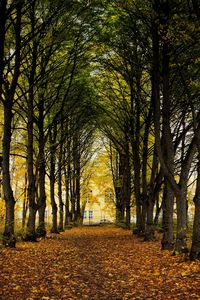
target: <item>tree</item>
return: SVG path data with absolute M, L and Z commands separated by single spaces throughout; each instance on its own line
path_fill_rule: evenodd
M 7 1 L 1 1 L 1 13 L 0 42 L 1 46 L 0 51 L 0 62 L 1 66 L 0 77 L 0 92 L 1 102 L 3 103 L 4 111 L 4 120 L 3 143 L 3 162 L 2 166 L 3 172 L 3 189 L 6 206 L 6 214 L 5 229 L 3 235 L 3 245 L 10 247 L 15 247 L 16 240 L 14 234 L 14 211 L 15 201 L 11 185 L 10 176 L 10 150 L 12 130 L 12 119 L 13 117 L 12 110 L 15 100 L 15 93 L 20 72 L 21 52 L 21 36 L 22 12 L 24 1 L 13 1 L 8 5 Z M 11 30 L 14 35 L 14 41 L 8 40 L 8 38 Z M 10 26 L 10 32 L 6 31 Z M 9 21 L 9 26 L 7 27 Z
M 166 2 L 155 1 L 154 4 L 155 16 L 152 27 L 153 41 L 153 76 L 152 87 L 154 103 L 154 119 L 156 143 L 156 147 L 161 166 L 169 186 L 168 189 L 173 190 L 170 197 L 172 200 L 173 196 L 172 193 L 175 193 L 176 197 L 177 211 L 177 232 L 175 248 L 175 252 L 183 252 L 187 251 L 186 241 L 187 203 L 187 184 L 190 172 L 191 165 L 196 151 L 195 146 L 195 134 L 190 130 L 191 126 L 191 115 L 186 113 L 186 111 L 180 98 L 175 98 L 178 109 L 177 115 L 181 115 L 181 119 L 173 119 L 172 112 L 169 115 L 169 104 L 175 94 L 174 86 L 170 87 L 172 88 L 171 96 L 169 93 L 169 81 L 172 75 L 172 69 L 169 68 L 169 61 L 174 62 L 179 70 L 178 78 L 180 78 L 180 71 L 177 59 L 176 52 L 180 50 L 180 40 L 175 40 L 173 44 L 170 44 L 169 39 L 169 31 L 171 25 L 170 21 L 171 21 L 173 25 L 175 13 L 168 1 Z M 170 160 L 166 161 L 163 150 L 161 146 L 160 131 L 160 125 L 161 117 L 163 124 L 163 139 L 166 139 L 166 142 L 169 148 L 167 155 Z M 181 162 L 179 174 L 179 183 L 177 184 L 173 175 L 174 166 L 173 165 L 174 161 L 173 157 L 176 157 L 181 156 Z M 161 65 L 161 58 L 163 56 L 162 69 L 163 77 L 162 81 L 163 91 L 163 105 L 161 105 L 160 94 L 161 80 L 161 75 L 159 69 L 159 65 Z M 187 56 L 185 56 L 186 48 L 183 48 L 179 54 L 183 67 Z M 176 134 L 176 139 L 172 142 L 172 126 L 180 130 Z M 192 29 L 186 26 L 185 31 L 185 39 L 188 40 L 188 32 Z M 179 22 L 176 28 L 176 36 L 179 31 L 182 24 Z M 181 155 L 178 146 L 182 142 L 182 146 Z M 186 77 L 189 75 L 188 70 L 184 70 Z M 173 52 L 169 52 L 169 46 L 173 48 Z M 187 10 L 187 6 L 184 2 L 183 8 Z M 170 19 L 166 14 L 166 12 L 170 13 Z M 182 69 L 181 74 L 181 82 L 183 77 Z M 187 12 L 184 16 L 187 21 Z M 160 44 L 162 48 L 162 56 L 161 55 Z M 163 34 L 161 39 L 160 31 Z M 172 218 L 172 208 L 171 210 L 171 220 Z M 189 141 L 186 146 L 186 140 Z M 195 55 L 194 50 L 192 55 Z M 175 38 L 172 33 L 173 38 Z

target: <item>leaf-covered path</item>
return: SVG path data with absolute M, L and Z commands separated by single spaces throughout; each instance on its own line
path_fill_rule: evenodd
M 0 299 L 13 299 L 18 300 L 27 299 L 68 299 L 108 300 L 133 299 L 200 299 L 200 262 L 184 262 L 183 258 L 171 256 L 170 252 L 161 252 L 159 242 L 145 243 L 140 239 L 132 236 L 131 232 L 115 228 L 93 227 L 82 228 L 76 228 L 59 235 L 49 235 L 46 239 L 36 243 L 18 243 L 17 249 L 0 249 Z

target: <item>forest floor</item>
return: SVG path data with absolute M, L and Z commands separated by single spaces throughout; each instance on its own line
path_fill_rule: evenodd
M 19 242 L 16 249 L 0 249 L 0 299 L 30 300 L 35 299 L 41 300 L 58 299 L 118 300 L 135 299 L 200 299 L 200 262 L 193 262 L 185 261 L 183 257 L 172 256 L 170 251 L 160 251 L 160 241 L 146 243 L 132 235 L 131 231 L 108 227 L 83 227 L 73 229 L 57 235 L 49 234 L 47 238 L 35 243 L 29 243 Z

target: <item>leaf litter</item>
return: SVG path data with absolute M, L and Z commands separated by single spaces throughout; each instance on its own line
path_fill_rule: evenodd
M 99 300 L 166 299 L 200 299 L 200 262 L 186 262 L 182 256 L 172 256 L 170 251 L 161 251 L 159 238 L 156 242 L 142 242 L 142 239 L 132 235 L 131 231 L 112 227 L 79 227 L 58 235 L 50 234 L 44 239 L 37 243 L 18 243 L 16 249 L 0 249 L 0 300 L 33 300 L 40 299 L 47 300 L 62 299 L 73 300 L 78 299 Z

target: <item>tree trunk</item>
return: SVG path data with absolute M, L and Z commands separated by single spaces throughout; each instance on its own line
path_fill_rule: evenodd
M 66 146 L 67 150 L 65 153 L 65 163 L 64 167 L 65 185 L 65 194 L 66 192 L 65 201 L 65 215 L 64 226 L 67 227 L 71 221 L 70 209 L 69 205 L 70 199 L 69 201 L 70 185 L 70 175 L 71 169 L 70 160 L 71 144 L 71 140 L 69 134 L 69 129 L 70 131 L 69 124 L 69 119 L 67 118 L 65 127 L 67 132 L 66 137 L 67 141 L 67 145 Z
M 36 241 L 36 236 L 35 221 L 37 209 L 37 205 L 35 195 L 35 183 L 34 166 L 33 149 L 34 145 L 33 130 L 33 113 L 34 115 L 33 106 L 34 91 L 33 90 L 34 76 L 36 65 L 36 56 L 37 46 L 35 45 L 33 52 L 32 71 L 30 75 L 29 82 L 30 89 L 29 93 L 27 113 L 27 163 L 28 185 L 28 192 L 29 210 L 29 214 L 26 231 L 25 235 L 24 240 L 29 241 Z
M 126 145 L 127 143 L 126 152 L 126 174 L 125 178 L 126 200 L 126 224 L 127 228 L 130 228 L 131 220 L 131 210 L 130 212 L 131 206 L 131 177 L 130 160 L 129 147 L 129 143 L 127 139 Z
M 75 132 L 75 135 L 73 141 L 73 155 L 74 173 L 75 178 L 74 181 L 74 194 L 76 203 L 75 206 L 76 206 L 75 213 L 75 222 L 78 224 L 80 224 L 81 220 L 81 216 L 80 197 L 80 157 L 80 144 L 79 146 L 80 140 L 79 142 L 80 138 L 78 132 Z
M 154 220 L 154 225 L 157 226 L 158 224 L 159 219 L 162 208 L 162 203 L 160 204 L 159 198 L 159 194 L 158 194 L 155 196 L 156 200 L 155 198 L 156 204 L 156 210 Z
M 194 155 L 196 151 L 195 136 L 187 149 L 187 153 L 185 155 L 185 159 L 182 161 L 180 178 L 179 183 L 179 188 L 180 188 L 179 192 L 176 196 L 177 210 L 177 233 L 176 238 L 175 249 L 174 254 L 179 253 L 186 253 L 188 252 L 187 243 L 186 245 L 187 233 L 187 188 L 189 173 L 191 165 Z
M 14 234 L 14 212 L 15 202 L 12 189 L 11 187 L 10 174 L 9 165 L 10 167 L 10 155 L 11 133 L 12 111 L 11 112 L 12 107 L 8 100 L 6 104 L 4 107 L 4 125 L 3 146 L 3 160 L 2 164 L 3 174 L 3 190 L 6 206 L 6 212 L 5 227 L 3 235 L 3 244 L 7 247 L 15 247 L 16 240 Z
M 36 232 L 38 237 L 46 237 L 45 220 L 46 199 L 45 183 L 46 167 L 44 151 L 45 144 L 44 129 L 44 103 L 42 95 L 41 94 L 39 105 L 39 118 L 38 122 L 39 136 L 39 147 L 38 162 L 39 180 L 38 185 L 39 183 L 39 192 L 38 205 L 39 223 Z
M 28 71 L 30 72 L 28 80 L 29 80 L 29 92 L 27 102 L 27 163 L 28 185 L 28 192 L 29 210 L 29 214 L 26 231 L 24 239 L 27 241 L 36 241 L 36 230 L 35 225 L 36 219 L 35 221 L 36 216 L 37 208 L 35 188 L 34 162 L 34 132 L 33 134 L 34 126 L 34 91 L 35 77 L 37 62 L 37 57 L 38 45 L 35 39 L 35 22 L 36 24 L 35 15 L 35 2 L 31 2 L 30 13 L 31 35 L 33 39 L 31 55 L 31 69 Z
M 136 152 L 139 151 L 139 147 L 138 150 L 133 150 L 136 151 L 135 155 L 133 156 L 134 174 L 134 193 L 136 201 L 136 233 L 140 234 L 139 235 L 144 233 L 144 227 L 142 223 L 143 223 L 143 216 L 142 211 L 143 211 L 142 207 L 142 203 L 141 198 L 142 200 L 141 193 L 141 179 L 140 172 L 141 170 L 140 157 L 139 153 Z M 132 149 L 134 146 L 133 144 L 133 146 Z
M 35 179 L 33 167 L 33 115 L 33 107 L 31 102 L 29 102 L 28 122 L 27 127 L 28 136 L 27 151 L 27 162 L 28 168 L 27 166 L 28 182 L 28 192 L 27 192 L 29 204 L 29 213 L 26 231 L 24 239 L 26 241 L 36 241 L 35 218 L 36 218 L 37 206 L 35 198 Z
M 142 217 L 142 206 L 140 186 L 141 177 L 140 174 L 141 169 L 140 156 L 139 148 L 140 138 L 140 113 L 137 109 L 137 122 L 136 131 L 135 136 L 136 134 L 136 141 L 134 138 L 134 128 L 132 128 L 133 125 L 131 124 L 131 146 L 133 155 L 133 159 L 134 179 L 134 193 L 136 204 L 136 230 L 133 232 L 140 234 L 145 232 L 143 232 Z M 133 123 L 133 121 L 130 122 Z
M 4 64 L 5 66 L 4 59 L 4 50 L 5 36 L 6 32 L 5 27 L 6 23 L 7 11 L 6 13 L 7 0 L 2 0 L 0 3 L 0 101 L 4 100 L 2 98 L 3 90 L 2 92 L 3 80 L 4 82 L 3 78 Z
M 81 221 L 81 207 L 80 190 L 81 190 L 80 183 L 81 170 L 80 161 L 80 151 L 81 150 L 77 149 L 76 168 L 76 217 L 79 224 Z M 79 146 L 78 147 L 79 149 Z
M 125 139 L 125 145 L 124 149 L 125 153 L 121 154 L 121 159 L 123 178 L 122 184 L 123 192 L 123 198 L 125 214 L 125 223 L 127 228 L 130 228 L 130 218 L 131 218 L 130 214 L 130 210 L 131 192 L 131 176 L 130 163 L 129 144 L 128 136 L 126 136 Z
M 153 52 L 152 86 L 152 96 L 154 107 L 155 142 L 157 152 L 164 175 L 169 182 L 175 194 L 177 202 L 177 234 L 174 253 L 184 253 L 188 251 L 186 246 L 187 212 L 187 188 L 188 176 L 195 150 L 194 145 L 194 137 L 192 140 L 182 161 L 180 179 L 179 184 L 176 183 L 174 176 L 173 155 L 172 156 L 173 150 L 172 139 L 170 127 L 170 110 L 169 83 L 169 53 L 170 55 L 168 40 L 166 36 L 168 32 L 169 2 L 161 3 L 154 1 L 153 5 L 156 14 L 152 24 Z M 167 161 L 161 145 L 160 132 L 161 111 L 160 90 L 160 50 L 159 52 L 160 45 L 159 24 L 162 20 L 163 31 L 163 36 L 162 40 L 163 44 L 163 67 L 162 71 L 163 75 L 163 107 L 162 111 L 163 125 L 163 139 L 165 137 L 164 146 L 167 146 Z M 163 3 L 163 7 L 159 5 Z
M 160 173 L 158 173 L 158 158 L 155 150 L 154 148 L 153 160 L 152 164 L 151 177 L 148 190 L 147 205 L 147 218 L 145 232 L 145 236 L 144 240 L 147 241 L 151 241 L 155 240 L 155 232 L 154 213 L 154 207 L 157 199 L 158 202 L 161 183 L 162 179 L 162 175 L 160 171 Z
M 55 154 L 56 150 L 55 145 L 57 132 L 57 128 L 56 123 L 54 123 L 53 128 L 53 134 L 51 130 L 50 133 L 49 137 L 50 143 L 50 195 L 52 211 L 52 225 L 51 232 L 54 233 L 59 233 L 57 223 L 57 205 L 55 199 L 55 158 Z
M 174 247 L 174 240 L 173 225 L 173 221 L 174 201 L 174 193 L 167 179 L 165 179 L 164 185 L 163 200 L 162 204 L 163 214 L 162 226 L 163 230 L 163 236 L 161 244 L 162 244 L 162 249 L 165 250 L 172 250 Z
M 72 170 L 73 174 L 71 174 L 70 179 L 70 193 L 71 209 L 71 220 L 74 224 L 75 220 L 75 213 L 76 209 L 75 202 L 76 204 L 75 191 L 75 178 L 74 173 Z
M 153 153 L 153 161 L 151 171 L 151 179 L 149 185 L 148 182 L 147 178 L 148 164 L 148 145 L 150 129 L 151 124 L 152 120 L 152 104 L 149 108 L 147 117 L 145 121 L 145 128 L 143 140 L 142 164 L 142 189 L 143 199 L 144 203 L 143 204 L 146 208 L 146 222 L 145 235 L 144 240 L 147 241 L 151 241 L 155 239 L 154 232 L 155 230 L 153 220 L 153 214 L 155 202 L 154 195 L 154 188 L 157 169 L 158 165 L 158 161 L 157 156 L 155 150 Z
M 129 179 L 130 181 L 129 172 L 130 174 L 129 163 L 129 158 L 126 156 L 129 156 L 128 150 L 127 148 L 127 153 L 119 153 L 119 165 L 117 185 L 115 188 L 116 198 L 116 223 L 119 225 L 123 225 L 125 224 L 129 226 L 130 226 L 130 223 L 126 224 L 126 220 L 128 223 L 130 219 L 129 213 L 131 211 L 129 210 L 130 204 L 130 184 Z M 127 215 L 125 219 L 125 212 L 127 208 Z
M 64 231 L 64 210 L 63 208 L 64 206 L 62 198 L 62 167 L 63 153 L 62 141 L 60 144 L 59 154 L 58 171 L 58 190 L 59 208 L 59 222 L 58 229 L 60 232 Z
M 120 196 L 121 192 L 121 188 L 119 188 L 119 193 L 117 192 L 118 195 L 116 195 L 116 202 L 117 200 L 116 207 L 116 224 L 118 225 L 122 225 L 124 222 L 124 208 L 122 203 L 121 194 Z M 118 191 L 118 188 L 117 189 Z
M 187 244 L 186 245 L 187 231 L 187 180 L 185 183 L 185 187 L 182 188 L 179 195 L 176 196 L 177 212 L 177 231 L 176 236 L 175 249 L 174 254 L 185 253 L 189 252 L 188 251 Z
M 64 225 L 66 228 L 69 224 L 71 220 L 70 219 L 69 201 L 69 180 L 70 166 L 69 161 L 67 167 L 65 166 L 65 193 L 66 193 L 65 200 L 65 218 Z
M 76 182 L 76 221 L 79 223 L 81 223 L 81 213 L 80 196 L 80 160 L 78 157 L 77 165 Z
M 140 236 L 144 236 L 145 234 L 146 229 L 147 213 L 147 199 L 142 199 L 143 196 L 141 195 L 142 208 L 141 209 L 141 216 L 140 227 L 140 231 L 139 231 L 136 233 Z
M 147 219 L 146 223 L 145 234 L 144 241 L 154 241 L 155 239 L 155 226 L 153 220 L 153 214 L 155 201 L 153 199 L 149 199 L 147 205 Z
M 142 205 L 141 201 L 140 184 L 140 173 L 141 169 L 140 156 L 140 104 L 139 106 L 140 97 L 138 93 L 137 96 L 138 100 L 136 102 L 136 117 L 135 114 L 135 97 L 136 93 L 134 89 L 134 81 L 131 77 L 129 82 L 130 88 L 130 121 L 130 141 L 132 152 L 133 157 L 134 183 L 134 193 L 136 205 L 136 228 L 133 232 L 140 234 L 142 230 Z M 140 86 L 138 86 L 138 91 L 136 92 L 140 93 Z
M 190 253 L 190 260 L 200 260 L 200 153 L 197 167 L 197 177 L 196 190 L 194 200 L 195 208 L 194 221 L 193 226 L 192 245 Z
M 170 53 L 169 42 L 164 39 L 163 38 L 162 57 L 162 62 L 163 84 L 163 109 L 162 113 L 163 117 L 163 131 L 162 135 L 163 143 L 162 148 L 163 146 L 163 153 L 165 162 L 167 167 L 170 172 L 170 174 L 174 176 L 174 152 L 173 139 L 171 131 L 170 123 L 171 119 L 171 112 L 170 110 L 171 106 L 170 83 Z M 164 195 L 163 202 L 163 228 L 164 232 L 162 242 L 162 249 L 166 249 L 171 250 L 173 246 L 174 242 L 173 233 L 173 219 L 174 197 L 174 193 L 166 177 L 165 176 L 165 181 L 164 192 L 163 197 Z M 169 4 L 167 0 L 164 13 L 166 17 L 162 21 L 165 35 L 167 35 L 168 31 L 169 7 Z
M 5 37 L 5 27 L 6 17 L 10 18 L 6 13 L 6 7 L 7 1 L 1 1 L 0 24 L 0 67 L 1 67 L 0 74 L 0 100 L 3 101 L 4 109 L 4 118 L 3 141 L 2 149 L 3 155 L 3 162 L 2 166 L 3 172 L 3 191 L 6 204 L 6 214 L 5 227 L 3 235 L 3 244 L 8 247 L 15 247 L 16 241 L 14 234 L 14 213 L 15 201 L 11 185 L 10 172 L 10 152 L 12 129 L 11 131 L 12 117 L 13 117 L 12 110 L 14 97 L 17 84 L 20 73 L 21 51 L 21 13 L 23 2 L 16 3 L 15 11 L 16 17 L 16 21 L 14 25 L 15 50 L 14 67 L 14 72 L 10 83 L 4 80 L 3 79 L 3 71 L 5 67 L 4 62 L 5 49 L 4 45 Z M 3 93 L 2 88 L 4 82 L 6 86 L 5 91 L 5 100 L 2 96 Z
M 50 174 L 50 194 L 52 210 L 52 224 L 51 233 L 59 233 L 58 227 L 57 224 L 57 205 L 55 199 L 55 189 L 54 191 L 55 185 L 55 179 L 54 175 Z M 51 170 L 50 172 L 52 172 Z
M 23 204 L 22 219 L 22 229 L 26 228 L 25 227 L 26 221 L 27 210 L 28 208 L 27 195 L 27 173 L 25 173 L 25 177 L 24 190 Z
M 62 198 L 62 185 L 61 174 L 58 174 L 58 190 L 59 206 L 59 223 L 58 228 L 59 232 L 65 231 L 64 230 L 64 225 L 63 227 L 64 223 L 64 206 Z

